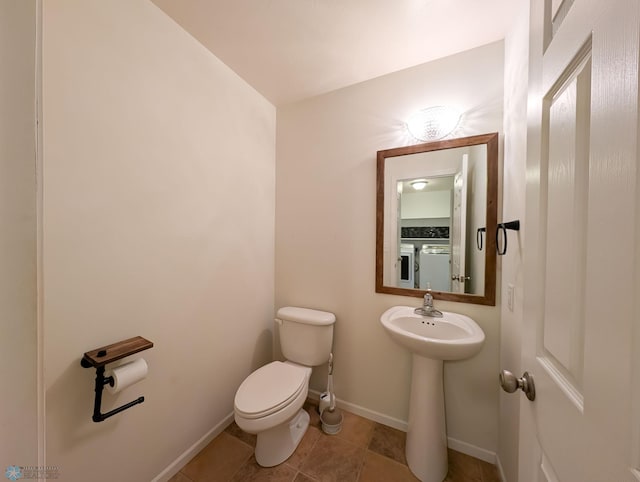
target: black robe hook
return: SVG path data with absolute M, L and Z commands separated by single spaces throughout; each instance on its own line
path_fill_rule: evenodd
M 509 222 L 503 223 L 498 223 L 496 231 L 496 246 L 498 255 L 502 255 L 506 254 L 507 250 L 507 230 L 520 231 L 520 222 L 521 221 L 517 220 Z M 500 249 L 500 245 L 499 240 L 501 230 L 503 233 L 503 237 L 502 250 Z
M 483 233 L 485 233 L 487 228 L 483 227 L 477 229 L 476 239 L 477 247 L 479 251 L 482 251 L 483 247 Z

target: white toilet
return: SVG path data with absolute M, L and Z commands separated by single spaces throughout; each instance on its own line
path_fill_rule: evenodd
M 262 466 L 269 467 L 280 464 L 292 455 L 307 429 L 309 424 L 309 414 L 302 408 L 307 396 L 309 380 L 313 367 L 326 363 L 331 352 L 335 314 L 327 312 L 297 307 L 283 307 L 278 310 L 275 321 L 279 326 L 279 340 L 286 362 L 274 361 L 251 373 L 243 382 L 237 391 L 234 403 L 235 421 L 240 428 L 249 433 L 257 434 L 255 453 L 257 463 Z

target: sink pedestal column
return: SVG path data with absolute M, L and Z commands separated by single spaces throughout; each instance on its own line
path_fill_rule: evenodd
M 448 473 L 447 444 L 443 381 L 443 361 L 426 358 L 412 353 L 412 378 L 410 398 L 408 428 L 406 443 L 406 456 L 409 468 L 422 482 L 442 482 Z

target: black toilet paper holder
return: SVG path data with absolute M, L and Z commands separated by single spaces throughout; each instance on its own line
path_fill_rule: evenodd
M 144 397 L 140 397 L 128 403 L 103 414 L 101 410 L 102 395 L 105 385 L 114 386 L 114 380 L 112 376 L 108 377 L 104 377 L 105 369 L 105 365 L 116 361 L 139 352 L 153 347 L 153 343 L 140 336 L 128 339 L 84 353 L 80 363 L 83 368 L 96 368 L 95 389 L 94 412 L 92 418 L 93 422 L 100 422 L 133 406 L 144 402 Z

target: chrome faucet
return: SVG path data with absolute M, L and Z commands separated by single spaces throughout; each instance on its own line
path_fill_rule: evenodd
M 433 307 L 433 297 L 429 288 L 424 295 L 423 307 L 419 307 L 414 310 L 415 313 L 420 315 L 437 318 L 443 317 L 443 313 Z

